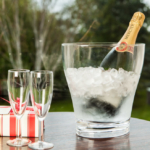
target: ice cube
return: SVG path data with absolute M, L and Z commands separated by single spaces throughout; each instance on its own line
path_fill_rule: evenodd
M 88 92 L 88 97 L 91 96 L 91 97 L 99 96 L 106 97 L 104 96 L 117 97 L 125 97 L 131 93 L 136 87 L 140 76 L 131 71 L 130 72 L 126 71 L 121 68 L 118 70 L 112 68 L 108 70 L 104 70 L 104 68 L 100 67 L 99 68 L 87 67 L 82 67 L 77 69 L 75 68 L 67 68 L 67 70 L 65 72 L 66 78 L 72 95 L 79 96 L 83 97 L 87 95 Z M 114 102 L 115 103 L 114 106 L 117 106 L 118 104 L 119 98 L 116 98 L 116 103 Z M 108 102 L 108 99 L 107 98 L 103 100 L 107 102 Z

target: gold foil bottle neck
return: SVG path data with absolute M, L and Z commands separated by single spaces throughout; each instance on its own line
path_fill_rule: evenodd
M 137 24 L 141 27 L 142 27 L 145 17 L 145 15 L 144 14 L 140 12 L 136 12 L 136 14 L 135 12 L 130 22 L 130 24 Z
M 135 12 L 129 24 L 130 24 L 128 28 L 123 36 L 119 42 L 119 46 L 116 49 L 116 51 L 121 52 L 129 52 L 133 54 L 134 52 L 134 44 L 135 44 L 138 33 L 143 24 L 145 17 L 145 15 L 143 13 L 139 12 Z

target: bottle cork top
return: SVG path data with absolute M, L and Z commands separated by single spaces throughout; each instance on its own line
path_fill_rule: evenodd
M 130 25 L 132 23 L 136 23 L 137 24 L 141 27 L 142 27 L 145 17 L 145 15 L 143 13 L 139 12 L 135 12 L 130 22 Z

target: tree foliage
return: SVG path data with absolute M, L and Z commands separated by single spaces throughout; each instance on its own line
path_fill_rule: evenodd
M 47 69 L 55 71 L 56 79 L 58 85 L 60 80 L 62 85 L 66 83 L 64 76 L 63 69 L 61 63 L 61 43 L 68 42 L 77 42 L 82 41 L 89 42 L 116 42 L 120 40 L 126 29 L 132 16 L 136 11 L 140 11 L 144 13 L 146 17 L 145 22 L 138 35 L 137 42 L 146 43 L 146 49 L 145 62 L 142 75 L 142 82 L 140 82 L 140 85 L 148 86 L 150 83 L 149 77 L 150 71 L 150 43 L 149 41 L 150 37 L 150 33 L 148 29 L 150 22 L 150 8 L 141 0 L 77 0 L 70 6 L 65 7 L 61 12 L 51 12 L 51 9 L 53 6 L 52 0 L 43 0 L 40 8 L 37 4 L 35 0 L 23 0 L 25 1 L 14 0 L 13 2 L 9 0 L 0 0 L 0 52 L 1 56 L 0 63 L 0 69 L 4 74 L 0 74 L 0 78 L 7 78 L 7 70 L 11 68 L 19 68 L 17 67 L 27 68 L 31 70 L 38 69 Z

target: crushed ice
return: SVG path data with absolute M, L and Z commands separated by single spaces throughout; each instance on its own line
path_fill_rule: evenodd
M 98 68 L 88 67 L 81 68 L 83 67 L 77 69 L 75 68 L 68 68 L 65 72 L 65 73 L 69 87 L 73 96 L 97 97 L 98 96 L 114 96 L 125 97 L 133 91 L 137 85 L 139 79 L 139 75 L 138 75 L 131 71 L 125 71 L 124 69 L 120 68 L 118 70 L 114 69 L 105 70 L 101 67 Z

